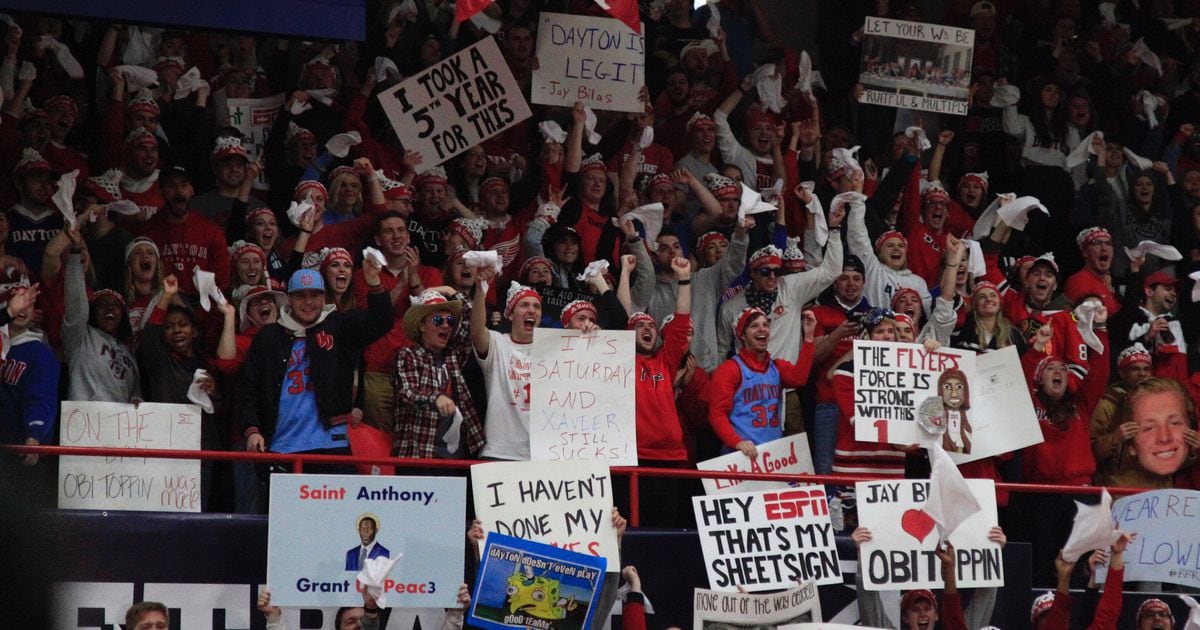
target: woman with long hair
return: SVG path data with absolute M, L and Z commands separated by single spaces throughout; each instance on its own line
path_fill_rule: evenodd
M 1016 346 L 1018 354 L 1024 354 L 1027 345 L 1020 333 L 1004 315 L 1002 309 L 1002 299 L 998 287 L 988 280 L 977 283 L 971 295 L 970 310 L 964 323 L 953 331 L 950 345 L 955 348 L 984 353 L 1001 349 L 1010 346 Z
M 333 170 L 329 177 L 329 197 L 322 220 L 327 224 L 334 224 L 353 219 L 362 214 L 363 210 L 363 186 L 359 175 L 353 167 L 343 166 Z

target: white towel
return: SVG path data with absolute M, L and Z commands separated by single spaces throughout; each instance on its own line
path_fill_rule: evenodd
M 1113 525 L 1111 510 L 1112 499 L 1108 492 L 1103 490 L 1099 504 L 1091 506 L 1075 501 L 1077 510 L 1069 537 L 1061 552 L 1065 560 L 1073 563 L 1089 551 L 1109 548 L 1119 535 Z
M 556 121 L 550 120 L 540 122 L 538 128 L 543 140 L 547 142 L 552 141 L 560 144 L 566 141 L 567 133 Z
M 1137 244 L 1134 248 L 1124 248 L 1125 252 L 1130 259 L 1134 259 L 1143 257 L 1147 255 L 1153 255 L 1164 261 L 1178 261 L 1182 259 L 1182 254 L 1173 246 L 1160 244 L 1150 240 L 1143 240 Z
M 749 187 L 744 184 L 740 184 L 741 188 L 741 197 L 738 212 L 739 221 L 749 215 L 777 211 L 777 206 L 764 202 L 760 193 Z
M 214 414 L 214 407 L 210 397 L 200 386 L 199 383 L 202 378 L 212 378 L 210 374 L 204 369 L 195 369 L 193 380 L 187 391 L 186 395 L 189 400 L 199 406 L 205 413 Z
M 333 155 L 339 158 L 345 158 L 348 154 L 351 147 L 361 144 L 362 140 L 361 135 L 356 131 L 350 131 L 333 135 L 327 142 L 325 146 L 328 151 Z
M 775 113 L 781 113 L 785 104 L 782 94 L 782 75 L 776 75 L 776 64 L 766 64 L 759 67 L 754 71 L 753 80 L 758 94 L 758 98 L 765 109 Z
M 800 183 L 800 187 L 806 190 L 811 195 L 811 202 L 806 206 L 807 212 L 811 215 L 814 234 L 814 238 L 817 244 L 822 247 L 827 243 L 829 235 L 829 229 L 825 215 L 823 206 L 818 196 L 812 193 L 815 188 L 815 182 L 811 181 L 805 181 Z
M 369 259 L 374 261 L 382 267 L 386 267 L 387 263 L 381 251 L 373 247 L 367 247 L 362 250 L 363 259 Z
M 619 227 L 620 221 L 638 219 L 645 230 L 644 241 L 648 243 L 654 243 L 662 227 L 665 208 L 663 203 L 653 203 L 640 206 L 628 212 L 618 219 L 614 217 L 611 222 Z
M 226 304 L 226 299 L 216 283 L 214 273 L 201 270 L 198 265 L 193 267 L 193 281 L 199 296 L 202 308 L 206 311 L 211 310 L 211 301 L 215 301 L 218 304 Z
M 158 86 L 158 74 L 152 69 L 136 65 L 121 65 L 116 67 L 116 71 L 124 77 L 126 84 L 126 91 L 131 94 L 139 91 L 144 88 L 151 86 Z
M 403 557 L 402 553 L 392 551 L 390 557 L 382 557 L 368 558 L 356 576 L 357 582 L 366 588 L 367 593 L 376 601 L 379 608 L 387 608 L 387 592 L 384 588 L 385 582 L 399 560 Z
M 585 120 L 584 125 L 588 142 L 594 145 L 599 144 L 602 138 L 600 134 L 595 131 L 596 126 L 598 121 L 595 112 L 589 107 L 585 106 Z
M 1073 168 L 1086 162 L 1090 155 L 1097 155 L 1092 147 L 1092 143 L 1095 138 L 1105 139 L 1102 131 L 1096 130 L 1081 140 L 1082 141 L 1071 150 L 1067 158 L 1066 163 L 1067 168 Z
M 56 191 L 52 197 L 52 202 L 64 216 L 67 226 L 71 229 L 77 228 L 77 215 L 74 208 L 73 198 L 76 188 L 79 169 L 61 175 L 58 181 Z
M 606 260 L 597 260 L 588 264 L 584 271 L 576 276 L 576 280 L 580 282 L 586 282 L 595 277 L 602 275 L 608 271 L 609 265 Z

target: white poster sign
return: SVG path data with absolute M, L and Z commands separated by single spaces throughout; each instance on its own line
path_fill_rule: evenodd
M 269 138 L 273 124 L 285 101 L 285 95 L 280 93 L 267 98 L 225 99 L 229 114 L 229 125 L 237 129 L 247 141 L 243 146 L 248 150 L 250 162 L 257 161 L 262 154 Z M 269 186 L 264 168 L 253 185 L 255 189 L 266 190 Z
M 635 351 L 634 332 L 596 329 L 587 335 L 576 330 L 537 328 L 534 335 L 530 379 L 530 458 L 535 461 L 598 461 L 617 466 L 637 466 Z
M 967 453 L 947 451 L 956 465 L 1021 449 L 1042 442 L 1043 438 L 1024 373 L 1015 346 L 1009 346 L 998 351 L 977 355 L 975 361 L 975 372 L 969 375 L 968 381 L 970 400 L 969 420 L 971 432 L 971 447 Z
M 379 95 L 379 100 L 404 148 L 419 152 L 424 159 L 415 169 L 422 172 L 441 164 L 489 138 L 503 132 L 531 116 L 531 112 L 494 39 L 489 37 L 439 62 Z
M 592 462 L 497 462 L 478 464 L 471 467 L 472 489 L 476 514 L 488 531 L 548 544 L 574 551 L 605 557 L 611 567 L 620 567 L 618 543 L 611 515 L 613 505 L 611 479 L 607 464 Z
M 785 591 L 771 594 L 758 594 L 695 589 L 694 594 L 693 630 L 713 630 L 717 628 L 753 628 L 757 630 L 773 630 L 777 628 L 794 627 L 790 624 L 821 621 L 822 616 L 816 583 L 805 583 Z
M 901 480 L 897 479 L 856 483 L 859 524 L 871 530 L 872 540 L 861 545 L 859 551 L 862 578 L 866 589 L 875 591 L 942 588 L 941 562 L 934 553 L 939 541 L 933 518 L 923 510 L 929 491 L 929 480 Z M 989 529 L 998 525 L 994 482 L 986 479 L 966 479 L 967 483 L 983 509 L 970 517 L 951 533 L 950 540 L 954 547 L 957 584 L 958 588 L 1000 587 L 1004 584 L 1003 565 L 1000 545 L 988 540 Z
M 799 580 L 821 584 L 842 584 L 841 571 L 824 489 L 818 485 L 812 487 L 693 497 L 695 515 L 710 586 L 718 591 L 736 591 L 740 586 L 749 592 L 785 588 Z
M 645 105 L 637 97 L 645 82 L 645 38 L 617 19 L 543 12 L 540 16 L 536 49 L 539 66 L 533 73 L 531 100 L 536 104 L 570 107 L 578 100 L 594 109 L 637 113 L 644 111 Z
M 859 80 L 866 88 L 859 102 L 883 106 L 959 115 L 967 115 L 973 56 L 974 30 L 938 24 L 913 22 L 868 16 L 864 24 L 861 62 Z
M 1200 491 L 1172 489 L 1145 492 L 1120 498 L 1114 502 L 1112 510 L 1113 519 L 1119 530 L 1137 534 L 1125 551 L 1125 581 L 1165 582 L 1183 585 L 1191 589 L 1200 588 L 1200 539 L 1196 536 L 1200 528 Z M 1097 576 L 1097 583 L 1103 583 L 1105 573 Z
M 922 345 L 909 343 L 855 340 L 853 344 L 855 433 L 856 440 L 904 445 L 917 444 L 926 445 L 940 441 L 947 452 L 970 452 L 972 435 L 970 422 L 969 395 L 962 399 L 943 394 L 942 387 L 952 377 L 964 385 L 975 370 L 976 353 L 943 347 L 929 353 Z M 959 394 L 969 394 L 969 387 L 966 391 L 954 390 Z
M 66 446 L 128 448 L 132 451 L 129 457 L 100 457 L 62 456 L 59 461 L 58 492 L 58 507 L 62 509 L 84 509 L 200 512 L 200 460 L 190 460 L 140 457 L 132 454 L 138 450 L 200 450 L 201 411 L 197 406 L 157 403 L 132 404 L 77 401 L 61 401 L 60 444 Z
M 696 463 L 697 470 L 781 474 L 814 474 L 814 468 L 806 435 L 801 433 L 757 445 L 758 457 L 752 460 L 738 451 Z M 706 478 L 701 479 L 707 495 L 785 488 L 796 483 L 765 481 L 746 481 L 734 479 L 715 479 Z
M 383 583 L 386 607 L 455 607 L 457 586 L 463 581 L 462 566 L 446 559 L 461 557 L 466 530 L 456 525 L 465 520 L 466 480 L 460 477 L 414 477 L 347 475 L 276 474 L 271 476 L 267 571 L 267 580 L 272 590 L 272 603 L 281 606 L 362 606 L 359 572 L 376 558 L 398 559 Z

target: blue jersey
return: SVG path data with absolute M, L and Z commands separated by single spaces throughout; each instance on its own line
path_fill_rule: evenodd
M 769 361 L 767 372 L 758 372 L 749 368 L 738 355 L 733 358 L 739 367 L 741 374 L 741 382 L 733 397 L 733 403 L 730 413 L 730 421 L 735 431 L 743 438 L 757 444 L 768 442 L 782 437 L 782 428 L 780 413 L 782 390 L 779 373 L 773 360 Z
M 306 349 L 306 340 L 301 338 L 295 340 L 289 357 L 284 382 L 281 388 L 277 427 L 270 448 L 274 452 L 289 453 L 348 446 L 345 424 L 327 429 L 320 419 L 310 374 L 310 364 Z

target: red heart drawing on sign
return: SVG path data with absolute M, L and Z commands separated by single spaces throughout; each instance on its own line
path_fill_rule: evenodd
M 922 542 L 934 528 L 936 524 L 932 517 L 920 510 L 910 509 L 904 512 L 901 521 L 901 526 L 904 531 L 915 538 L 918 542 Z

